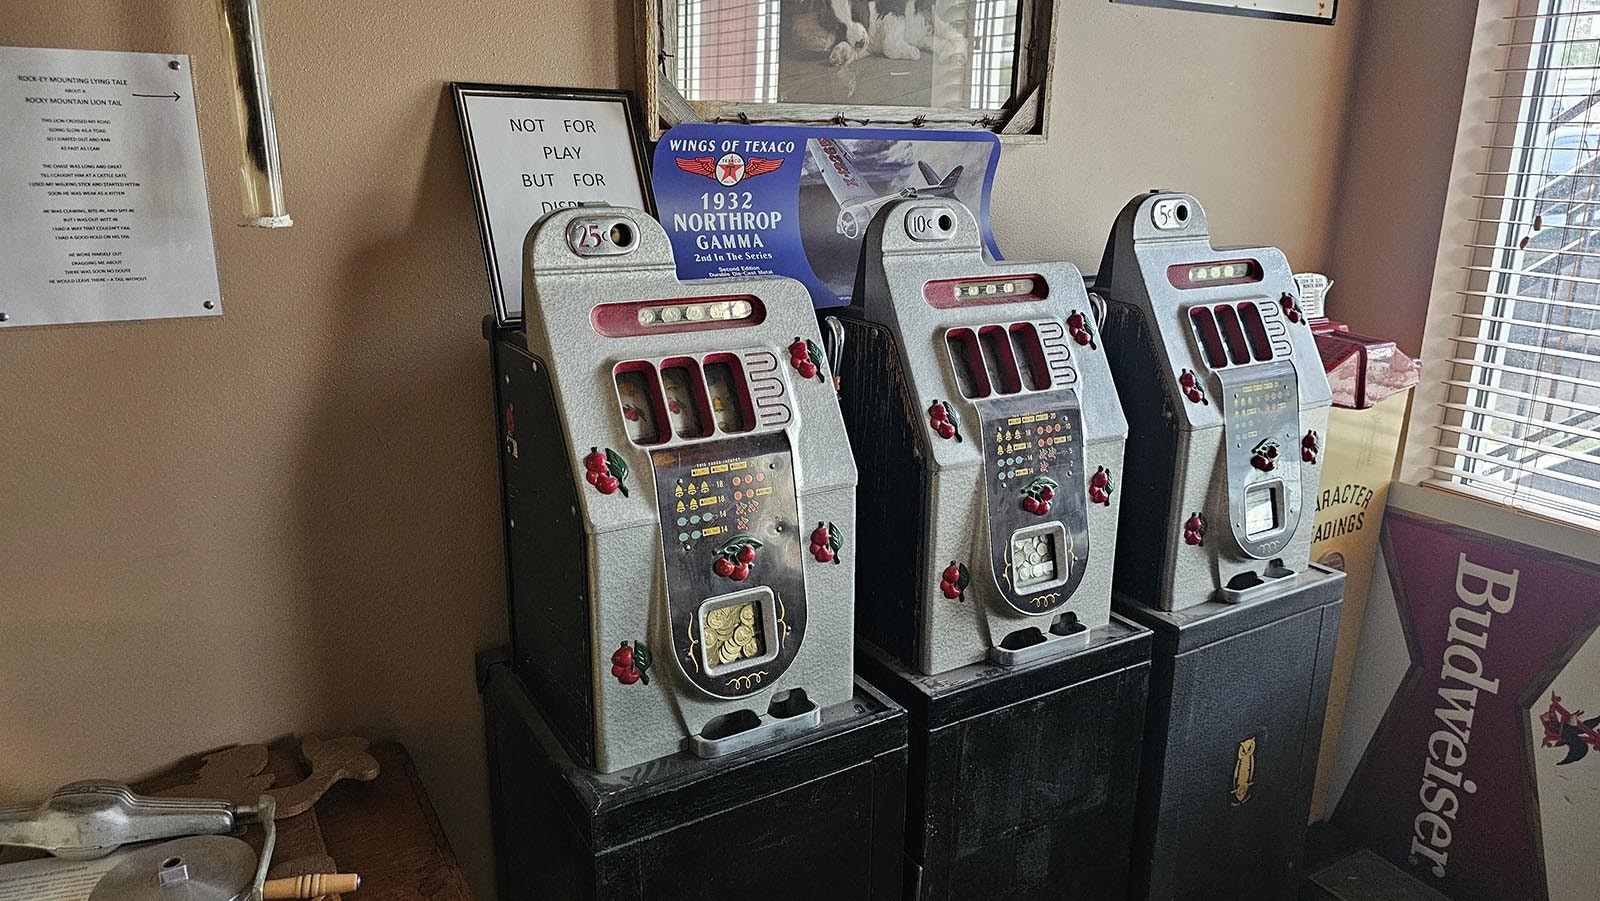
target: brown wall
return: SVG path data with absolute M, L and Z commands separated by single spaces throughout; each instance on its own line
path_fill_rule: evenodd
M 446 83 L 452 79 L 515 83 L 632 86 L 632 3 L 267 0 L 265 16 L 293 230 L 268 232 L 236 228 L 235 140 L 219 59 L 218 27 L 208 2 L 63 1 L 0 4 L 0 43 L 192 53 L 226 312 L 223 318 L 27 329 L 0 335 L 0 801 L 33 799 L 65 780 L 95 775 L 131 777 L 204 747 L 307 731 L 393 736 L 409 744 L 460 857 L 481 890 L 490 885 L 483 750 L 471 655 L 506 639 L 489 390 L 479 319 L 486 308 L 485 281 Z M 1010 256 L 1063 255 L 1092 271 L 1112 217 L 1131 194 L 1158 185 L 1198 192 L 1222 241 L 1277 241 L 1301 269 L 1328 265 L 1341 125 L 1361 4 L 1344 0 L 1336 28 L 1073 1 L 1062 3 L 1051 141 L 1005 151 L 993 211 L 1000 243 Z
M 1408 0 L 1364 5 L 1342 156 L 1344 166 L 1328 273 L 1336 282 L 1328 301 L 1330 315 L 1365 333 L 1390 338 L 1411 354 L 1419 352 L 1459 122 L 1477 3 L 1464 0 Z

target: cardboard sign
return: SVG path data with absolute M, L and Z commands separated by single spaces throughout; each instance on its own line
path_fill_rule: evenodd
M 553 211 L 592 202 L 651 210 L 641 142 L 636 131 L 631 95 L 619 91 L 577 90 L 455 83 L 453 89 L 497 319 L 502 323 L 519 321 L 522 315 L 523 241 L 535 221 Z
M 774 127 L 692 124 L 671 128 L 657 144 L 652 169 L 659 218 L 673 246 L 680 279 L 777 274 L 795 278 L 806 284 L 818 309 L 849 304 L 864 235 L 873 215 L 888 201 L 904 196 L 943 196 L 965 203 L 977 217 L 990 253 L 999 258 L 988 221 L 990 191 L 999 153 L 998 137 L 988 132 L 920 131 L 826 127 Z
M 1592 564 L 1391 507 L 1383 524 L 1382 562 L 1388 573 L 1375 579 L 1363 630 L 1335 782 L 1348 777 L 1333 820 L 1365 845 L 1457 901 L 1594 897 L 1600 834 L 1593 823 L 1600 785 L 1600 642 L 1593 636 L 1600 619 L 1600 569 Z

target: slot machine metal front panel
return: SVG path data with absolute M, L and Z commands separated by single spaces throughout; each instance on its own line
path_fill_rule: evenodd
M 1094 289 L 1108 302 L 1104 333 L 1129 425 L 1129 449 L 1142 459 L 1141 483 L 1130 490 L 1122 505 L 1123 534 L 1142 537 L 1124 546 L 1117 562 L 1117 591 L 1153 608 L 1176 610 L 1213 600 L 1233 602 L 1272 595 L 1307 567 L 1330 393 L 1286 258 L 1273 247 L 1213 249 L 1202 207 L 1189 195 L 1157 191 L 1134 199 L 1118 215 Z
M 661 225 L 638 210 L 582 206 L 552 214 L 533 226 L 525 245 L 525 319 L 520 330 L 499 330 L 497 364 L 515 669 L 575 758 L 605 773 L 684 750 L 713 756 L 813 725 L 819 708 L 848 699 L 852 690 L 855 474 L 806 290 L 782 277 L 679 282 Z
M 938 198 L 899 200 L 884 207 L 867 231 L 854 304 L 842 312 L 841 401 L 862 473 L 862 565 L 858 581 L 860 632 L 919 672 L 934 674 L 983 659 L 1011 664 L 1072 645 L 1090 630 L 1108 622 L 1125 424 L 1079 272 L 1068 263 L 994 263 L 986 260 L 974 217 L 960 203 Z

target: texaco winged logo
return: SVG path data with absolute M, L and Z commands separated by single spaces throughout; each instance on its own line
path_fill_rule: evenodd
M 692 158 L 675 158 L 676 165 L 684 171 L 714 179 L 724 186 L 733 186 L 747 178 L 751 178 L 777 170 L 784 163 L 783 159 L 768 159 L 752 157 L 747 160 L 738 153 L 729 152 L 716 159 L 710 156 Z

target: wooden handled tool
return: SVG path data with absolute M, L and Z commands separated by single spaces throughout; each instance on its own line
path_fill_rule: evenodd
M 330 873 L 326 874 L 311 874 L 266 880 L 263 886 L 263 899 L 302 899 L 315 898 L 325 895 L 352 892 L 359 888 L 360 880 L 359 875 L 351 873 L 345 874 Z

